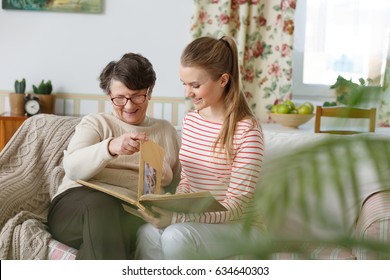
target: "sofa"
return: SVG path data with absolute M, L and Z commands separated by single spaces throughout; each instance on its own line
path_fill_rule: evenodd
M 390 204 L 390 137 L 390 129 L 377 129 L 376 133 L 365 133 L 350 135 L 337 135 L 325 133 L 314 133 L 314 123 L 309 122 L 298 129 L 288 128 L 272 124 L 263 124 L 265 140 L 265 155 L 260 186 L 256 203 L 259 210 L 264 216 L 272 237 L 270 241 L 282 243 L 271 248 L 277 252 L 271 255 L 274 259 L 390 259 L 390 230 L 389 226 Z M 355 172 L 353 178 L 351 168 Z
M 27 119 L 0 153 L 0 259 L 62 259 L 71 260 L 76 258 L 77 250 L 69 247 L 53 239 L 47 230 L 46 217 L 51 198 L 63 177 L 62 161 L 63 153 L 80 119 L 79 117 L 40 114 Z M 371 188 L 361 196 L 358 214 L 352 215 L 348 221 L 351 225 L 351 235 L 356 236 L 369 240 L 374 240 L 387 245 L 390 241 L 390 193 L 387 189 Z M 300 130 L 284 131 L 274 130 L 275 125 L 264 125 L 265 147 L 264 167 L 282 155 L 323 139 L 329 136 L 310 133 L 296 133 Z M 306 254 L 278 251 L 272 255 L 272 259 L 294 259 L 298 258 L 323 259 L 376 259 L 380 257 L 374 252 L 361 248 L 353 249 L 340 247 L 336 245 L 305 244 Z M 292 232 L 298 223 L 297 218 L 291 210 L 291 222 L 284 223 L 280 231 L 287 235 Z M 329 208 L 334 208 L 329 201 Z M 338 212 L 333 210 L 333 214 Z

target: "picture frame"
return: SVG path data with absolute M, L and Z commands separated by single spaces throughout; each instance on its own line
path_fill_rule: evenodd
M 103 0 L 2 0 L 2 9 L 9 10 L 18 10 L 41 11 L 65 12 L 80 13 L 88 13 L 95 14 L 102 13 L 103 7 Z

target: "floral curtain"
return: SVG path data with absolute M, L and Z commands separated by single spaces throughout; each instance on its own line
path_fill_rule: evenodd
M 252 108 L 262 122 L 269 122 L 268 112 L 271 106 L 277 101 L 291 98 L 292 80 L 292 54 L 294 23 L 294 14 L 297 0 L 195 0 L 195 12 L 191 29 L 193 38 L 204 36 L 220 37 L 224 35 L 234 36 L 238 45 L 240 64 L 240 69 L 243 89 Z
M 388 51 L 387 61 L 383 88 L 383 97 L 380 104 L 378 112 L 378 118 L 377 123 L 379 127 L 390 127 L 390 48 Z

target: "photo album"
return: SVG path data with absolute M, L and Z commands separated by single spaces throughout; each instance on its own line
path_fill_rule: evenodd
M 152 206 L 176 212 L 187 213 L 216 212 L 217 211 L 226 211 L 227 209 L 215 199 L 209 191 L 188 193 L 184 194 L 163 194 L 161 185 L 161 181 L 163 168 L 163 161 L 165 153 L 163 147 L 150 140 L 148 141 L 142 141 L 140 146 L 139 169 L 138 189 L 137 193 L 125 188 L 113 185 L 101 183 L 98 184 L 82 180 L 75 180 L 81 185 L 95 189 L 113 196 L 123 201 L 123 206 L 126 211 L 130 213 L 142 217 L 137 210 L 147 211 L 149 214 L 158 215 L 152 210 Z

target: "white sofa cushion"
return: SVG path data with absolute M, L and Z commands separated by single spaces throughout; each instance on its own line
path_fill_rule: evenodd
M 289 206 L 286 219 L 282 221 L 266 221 L 269 224 L 274 222 L 280 235 L 290 238 L 302 238 L 303 233 L 309 233 L 312 238 L 329 238 L 336 237 L 354 227 L 362 203 L 366 197 L 382 188 L 376 173 L 374 164 L 366 159 L 364 148 L 360 143 L 351 147 L 356 157 L 357 171 L 360 189 L 358 194 L 359 204 L 357 205 L 354 192 L 348 177 L 341 175 L 346 204 L 340 203 L 340 194 L 334 186 L 330 176 L 331 162 L 330 155 L 322 153 L 313 156 L 318 157 L 322 185 L 322 196 L 320 200 L 315 186 L 306 185 L 304 189 L 305 203 L 309 208 L 309 212 L 312 216 L 308 228 L 305 228 L 306 220 L 300 210 L 300 188 L 298 184 L 299 179 L 291 170 L 298 166 L 302 167 L 306 163 L 300 162 L 298 157 L 295 166 L 289 166 L 290 171 L 278 170 L 278 166 L 270 165 L 274 160 L 294 153 L 300 148 L 304 149 L 309 146 L 330 139 L 345 139 L 345 137 L 385 137 L 390 139 L 390 134 L 361 134 L 350 136 L 326 134 L 319 134 L 309 131 L 296 130 L 282 131 L 264 128 L 265 142 L 265 158 L 263 166 L 263 175 L 277 176 L 283 172 L 292 172 L 289 177 L 288 195 L 280 191 L 280 201 L 283 201 L 283 195 L 287 195 L 289 200 L 294 202 Z M 346 150 L 341 146 L 337 154 L 341 162 L 346 156 Z M 322 216 L 315 217 L 315 213 L 320 207 Z M 271 191 L 278 192 L 278 186 L 273 186 Z M 276 200 L 267 203 L 281 203 Z M 260 182 L 259 189 L 264 187 Z M 382 167 L 389 169 L 389 165 Z M 342 175 L 345 170 L 341 170 Z

